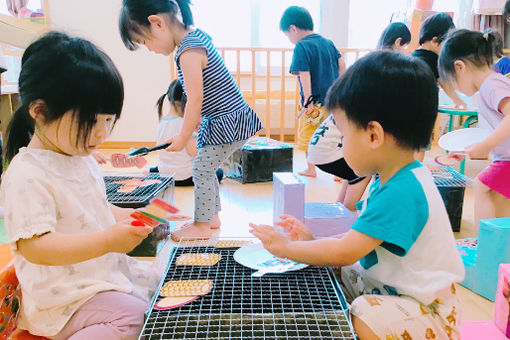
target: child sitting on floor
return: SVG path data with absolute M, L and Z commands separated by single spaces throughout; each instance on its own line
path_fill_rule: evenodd
M 292 216 L 282 216 L 282 221 L 276 224 L 287 230 L 285 234 L 270 226 L 250 224 L 253 234 L 263 242 L 265 248 L 276 256 L 314 265 L 342 267 L 339 271 L 348 299 L 352 301 L 351 312 L 354 329 L 360 339 L 460 339 L 460 305 L 455 293 L 455 284 L 464 278 L 464 270 L 455 242 L 445 207 L 429 170 L 414 159 L 414 151 L 428 144 L 436 118 L 438 91 L 435 78 L 426 64 L 415 58 L 395 52 L 381 51 L 371 53 L 357 61 L 330 88 L 326 102 L 327 108 L 332 111 L 337 125 L 343 135 L 343 156 L 358 176 L 381 175 L 371 187 L 369 199 L 358 203 L 360 215 L 350 230 L 341 239 L 327 238 L 314 240 L 307 228 Z
M 157 144 L 163 144 L 180 133 L 184 121 L 183 117 L 186 104 L 186 95 L 180 82 L 177 80 L 172 81 L 166 93 L 161 96 L 156 104 L 158 109 L 158 116 L 160 120 L 157 131 Z M 182 151 L 170 153 L 164 150 L 158 150 L 159 161 L 157 166 L 150 168 L 150 172 L 165 172 L 174 174 L 175 186 L 193 186 L 192 169 L 194 158 L 198 154 L 197 143 L 197 133 L 193 133 L 186 146 Z M 163 109 L 165 98 L 167 98 L 170 104 L 170 108 L 167 114 L 163 115 Z M 215 172 L 219 182 L 221 182 L 223 175 L 223 171 L 219 169 Z
M 21 105 L 12 118 L 7 133 L 6 157 L 9 164 L 1 184 L 1 201 L 5 209 L 5 225 L 11 244 L 16 272 L 22 291 L 22 302 L 18 327 L 36 335 L 60 339 L 116 339 L 137 338 L 143 325 L 145 312 L 161 278 L 162 270 L 157 270 L 152 262 L 137 260 L 126 255 L 151 233 L 152 227 L 133 227 L 129 216 L 133 210 L 115 207 L 108 203 L 102 174 L 97 163 L 90 155 L 109 135 L 122 110 L 124 94 L 122 79 L 111 59 L 90 42 L 51 31 L 31 44 L 23 53 L 19 85 Z

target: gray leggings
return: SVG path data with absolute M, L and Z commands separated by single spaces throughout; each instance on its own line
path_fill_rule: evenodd
M 221 210 L 221 205 L 219 191 L 219 183 L 216 175 L 216 171 L 227 158 L 231 156 L 234 152 L 245 144 L 246 140 L 226 144 L 216 145 L 206 145 L 199 149 L 199 151 L 194 161 L 192 171 L 193 181 L 195 185 L 194 190 L 195 205 L 194 218 L 195 222 L 213 222 L 214 214 Z

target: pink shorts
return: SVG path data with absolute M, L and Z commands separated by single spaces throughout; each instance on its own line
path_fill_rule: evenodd
M 487 166 L 483 171 L 479 173 L 477 177 L 483 184 L 487 186 L 492 190 L 500 194 L 509 199 L 510 199 L 510 161 L 494 161 Z

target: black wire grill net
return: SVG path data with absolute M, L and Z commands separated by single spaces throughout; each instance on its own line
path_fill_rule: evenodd
M 330 268 L 311 266 L 301 270 L 282 274 L 267 274 L 261 277 L 252 277 L 253 270 L 239 264 L 234 260 L 233 255 L 237 248 L 218 248 L 201 243 L 190 246 L 180 246 L 175 250 L 166 275 L 161 285 L 168 281 L 183 280 L 210 280 L 214 283 L 211 292 L 186 305 L 170 310 L 151 309 L 140 338 L 143 339 L 313 339 L 355 339 L 347 315 L 347 304 Z M 221 255 L 221 259 L 215 266 L 176 266 L 175 261 L 180 255 L 188 253 L 215 253 Z

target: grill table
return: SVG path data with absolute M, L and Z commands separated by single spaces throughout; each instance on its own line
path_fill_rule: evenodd
M 462 215 L 464 194 L 466 187 L 472 185 L 472 180 L 468 177 L 458 172 L 451 167 L 441 166 L 434 166 L 438 169 L 432 169 L 431 171 L 436 185 L 441 195 L 445 205 L 453 231 L 458 232 L 460 231 L 460 227 Z
M 239 264 L 234 260 L 233 255 L 237 248 L 217 248 L 211 245 L 196 244 L 189 246 L 180 246 L 174 249 L 167 273 L 159 288 L 167 281 L 202 279 L 209 279 L 214 283 L 211 292 L 186 305 L 170 310 L 160 311 L 150 308 L 140 339 L 298 339 L 355 339 L 351 326 L 347 318 L 347 304 L 331 269 L 322 267 L 308 267 L 298 271 L 281 274 L 267 274 L 258 278 L 252 277 L 253 270 Z M 221 259 L 215 266 L 175 266 L 175 260 L 184 253 L 221 253 Z M 161 298 L 157 293 L 154 302 Z
M 173 183 L 173 176 L 156 173 L 152 173 L 147 175 L 134 174 L 136 175 L 119 174 L 105 175 L 104 178 L 106 189 L 107 198 L 110 203 L 123 208 L 138 208 L 143 207 L 149 204 L 150 200 L 160 194 Z M 144 180 L 160 180 L 161 183 L 140 187 L 129 193 L 119 193 L 118 190 L 122 185 L 113 182 L 132 179 L 137 178 Z
M 172 174 L 168 174 L 152 173 L 147 175 L 137 174 L 115 173 L 111 173 L 103 177 L 105 182 L 107 199 L 110 203 L 122 208 L 142 208 L 149 204 L 151 199 L 157 197 L 161 198 L 166 201 L 173 203 L 173 178 Z M 152 257 L 156 256 L 163 246 L 170 232 L 175 226 L 175 222 L 171 222 L 157 226 L 133 251 L 127 255 L 138 257 Z M 122 185 L 113 182 L 126 180 L 134 178 L 139 178 L 143 180 L 160 180 L 160 183 L 137 188 L 132 193 L 119 193 L 118 190 Z

